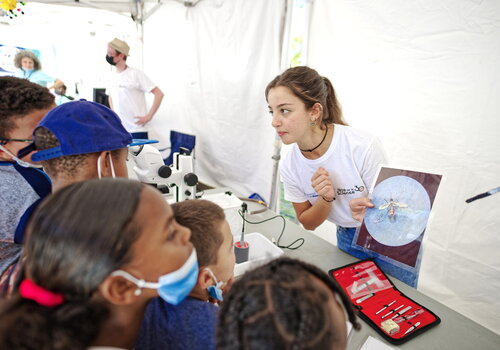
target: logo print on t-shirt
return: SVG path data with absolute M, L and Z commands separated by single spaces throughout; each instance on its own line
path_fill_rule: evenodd
M 337 188 L 336 193 L 338 195 L 351 195 L 356 193 L 357 192 L 362 192 L 366 189 L 365 188 L 364 186 L 357 186 L 357 185 L 352 188 L 345 189 L 341 188 Z

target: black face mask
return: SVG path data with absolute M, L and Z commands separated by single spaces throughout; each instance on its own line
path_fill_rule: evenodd
M 112 56 L 106 55 L 106 60 L 109 64 L 114 66 L 115 65 L 117 64 L 114 62 L 114 58 Z

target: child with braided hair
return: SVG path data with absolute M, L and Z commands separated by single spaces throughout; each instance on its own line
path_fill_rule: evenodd
M 196 253 L 190 241 L 190 230 L 176 223 L 171 208 L 156 189 L 138 182 L 125 179 L 96 179 L 68 185 L 46 198 L 37 208 L 28 225 L 27 234 L 23 255 L 25 279 L 21 282 L 19 290 L 0 302 L 0 343 L 4 349 L 47 350 L 132 349 L 134 344 L 147 303 L 157 295 L 173 303 L 178 303 L 184 299 L 196 283 L 198 272 Z
M 326 349 L 345 350 L 347 342 L 347 334 L 345 312 L 354 329 L 361 329 L 350 303 L 340 287 L 322 271 L 317 267 L 295 259 L 282 257 L 247 273 L 233 284 L 221 309 L 217 337 L 217 349 L 225 350 L 254 349 L 297 349 L 322 350 Z M 339 304 L 338 297 L 342 301 L 343 307 Z

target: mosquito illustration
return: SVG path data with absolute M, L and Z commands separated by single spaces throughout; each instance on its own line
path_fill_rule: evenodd
M 398 202 L 392 198 L 389 199 L 391 200 L 388 200 L 384 199 L 385 203 L 378 207 L 379 210 L 383 210 L 387 209 L 387 214 L 389 218 L 390 221 L 393 222 L 396 220 L 396 213 L 398 208 L 406 208 L 409 206 L 406 204 Z

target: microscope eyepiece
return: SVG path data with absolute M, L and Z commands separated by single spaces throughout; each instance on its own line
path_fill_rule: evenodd
M 182 155 L 190 155 L 191 153 L 191 152 L 188 148 L 182 147 L 180 147 L 179 150 L 179 154 Z

